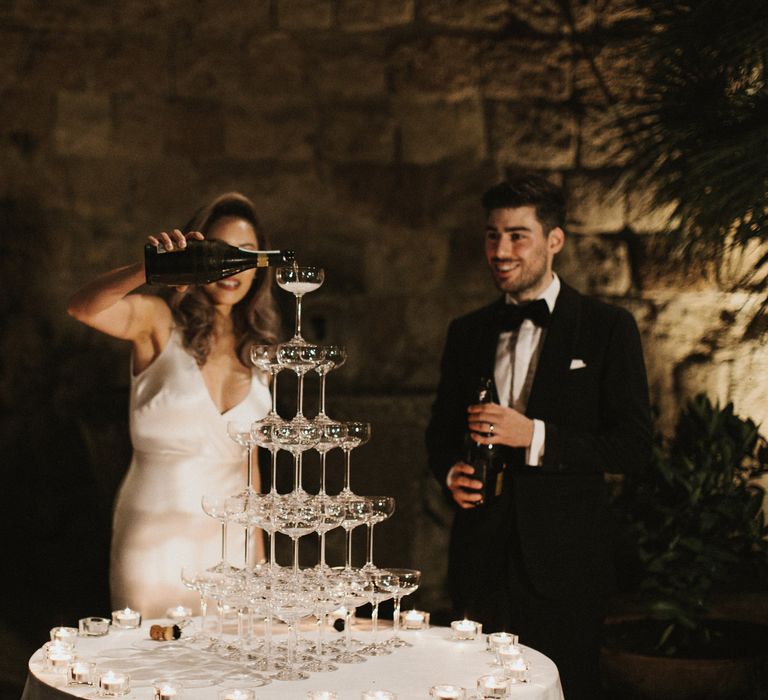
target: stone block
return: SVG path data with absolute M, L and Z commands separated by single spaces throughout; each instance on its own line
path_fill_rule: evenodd
M 644 39 L 627 39 L 620 42 L 616 41 L 602 45 L 592 44 L 580 48 L 581 56 L 575 61 L 574 88 L 576 93 L 584 103 L 599 104 L 610 104 L 617 100 L 628 103 L 635 103 L 647 97 L 644 78 L 653 67 L 643 57 Z
M 111 120 L 109 95 L 104 94 L 80 93 L 60 91 L 57 96 L 57 115 L 54 134 L 55 151 L 60 154 L 96 157 L 105 155 L 109 147 Z
M 414 0 L 340 0 L 338 11 L 338 21 L 341 28 L 346 30 L 365 31 L 377 30 L 403 26 L 411 24 L 414 19 Z
M 554 34 L 568 30 L 563 13 L 558 0 L 518 0 L 509 4 L 510 10 L 514 19 L 525 24 L 530 28 L 542 34 Z
M 224 119 L 221 104 L 194 100 L 174 100 L 167 103 L 164 134 L 165 140 L 165 151 L 170 154 L 179 155 L 195 158 L 213 157 L 221 155 L 224 151 Z
M 470 91 L 448 97 L 437 96 L 405 97 L 399 100 L 396 108 L 401 130 L 403 162 L 422 164 L 434 163 L 454 158 L 481 160 L 485 153 L 485 128 L 482 102 L 475 91 Z
M 90 37 L 94 53 L 93 62 L 88 66 L 87 85 L 91 90 L 115 93 L 137 93 L 154 96 L 157 101 L 164 100 L 169 93 L 171 77 L 168 62 L 169 45 L 165 31 L 142 33 L 127 32 L 113 33 Z
M 630 154 L 626 143 L 619 112 L 617 107 L 602 108 L 588 105 L 581 116 L 580 130 L 579 165 L 588 168 L 599 168 L 623 166 L 630 160 Z
M 112 98 L 112 121 L 111 152 L 129 160 L 159 157 L 163 153 L 165 128 L 167 121 L 165 103 L 145 94 L 118 95 Z
M 51 136 L 53 131 L 56 117 L 56 96 L 49 92 L 32 89 L 13 88 L 0 91 L 0 135 L 17 149 L 20 154 L 30 156 L 40 148 L 49 149 Z
M 392 162 L 395 154 L 395 125 L 386 105 L 371 104 L 354 106 L 339 106 L 328 110 L 322 119 L 319 148 L 323 156 L 334 161 L 355 162 L 353 161 L 385 163 Z
M 282 29 L 291 30 L 327 29 L 331 27 L 333 20 L 333 4 L 328 0 L 279 0 L 277 7 L 278 26 Z
M 368 36 L 362 40 L 346 37 L 336 39 L 332 42 L 314 42 L 314 48 L 307 48 L 309 77 L 321 100 L 347 99 L 352 100 L 384 99 L 388 91 L 386 71 L 385 43 L 377 38 Z
M 718 286 L 718 262 L 714 259 L 703 261 L 686 260 L 673 238 L 663 233 L 634 236 L 633 242 L 633 254 L 637 278 L 641 287 L 649 292 L 659 290 L 680 289 L 715 290 Z
M 218 40 L 202 42 L 194 41 L 192 36 L 177 36 L 174 42 L 173 49 L 174 74 L 173 78 L 174 94 L 182 98 L 235 101 L 240 98 L 244 82 L 242 57 L 239 51 L 233 50 L 229 40 Z
M 24 59 L 28 52 L 29 40 L 29 33 L 24 31 L 20 28 L 4 27 L 0 22 L 0 45 L 4 48 L 0 53 L 0 90 L 11 88 L 23 87 L 20 73 L 24 63 Z
M 584 293 L 612 297 L 622 297 L 632 290 L 632 273 L 627 242 L 615 236 L 582 235 L 573 234 L 566 237 L 566 245 L 556 258 L 554 266 L 556 271 L 570 284 Z
M 554 170 L 571 168 L 575 165 L 577 141 L 576 117 L 568 107 L 556 107 L 545 105 L 498 102 L 491 105 L 490 132 L 491 155 L 504 165 L 544 170 Z
M 400 44 L 394 51 L 390 60 L 389 68 L 396 93 L 443 92 L 467 89 L 477 86 L 481 80 L 481 56 L 482 42 L 472 37 L 439 35 L 431 37 L 423 37 Z
M 622 230 L 625 225 L 626 206 L 624 193 L 617 175 L 601 175 L 581 172 L 565 176 L 565 191 L 568 216 L 568 230 L 577 233 L 587 234 L 610 233 Z
M 442 27 L 469 30 L 500 30 L 508 24 L 510 13 L 510 3 L 505 0 L 422 0 L 419 9 L 419 18 L 432 24 Z
M 95 158 L 92 154 L 83 158 L 70 156 L 62 173 L 63 179 L 61 186 L 68 198 L 68 207 L 82 218 L 103 217 L 107 219 L 122 219 L 127 213 L 126 201 L 132 185 L 130 164 L 110 157 Z
M 314 137 L 316 125 L 314 105 L 304 102 L 287 101 L 279 98 L 265 98 L 258 107 L 232 106 L 225 110 L 225 152 L 229 155 L 246 160 L 273 159 L 308 161 L 313 157 Z
M 628 211 L 627 215 L 628 225 L 635 231 L 641 233 L 662 233 L 670 231 L 679 225 L 679 220 L 675 218 L 675 203 L 660 205 L 655 202 L 655 186 L 651 183 L 644 185 L 634 184 L 628 191 Z
M 47 34 L 35 35 L 24 48 L 24 55 L 17 69 L 13 69 L 18 81 L 31 85 L 54 85 L 56 90 L 81 91 L 87 89 L 91 67 L 98 61 L 99 53 L 90 35 L 71 32 L 52 32 Z
M 522 100 L 532 98 L 542 98 L 552 102 L 564 101 L 570 98 L 572 93 L 573 72 L 572 51 L 568 43 L 561 41 L 550 41 L 508 38 L 500 41 L 484 42 L 480 58 L 484 97 L 501 100 Z
M 303 47 L 285 33 L 274 33 L 262 36 L 255 36 L 249 40 L 240 59 L 243 90 L 242 98 L 257 101 L 266 95 L 279 95 L 292 94 L 302 97 L 306 95 L 305 72 L 304 68 L 305 56 Z
M 60 0 L 56 2 L 40 2 L 36 0 L 18 0 L 15 4 L 14 16 L 16 20 L 34 28 L 54 28 L 58 31 L 73 30 L 77 31 L 88 30 L 108 30 L 112 28 L 113 18 L 113 4 L 108 0 L 94 0 L 85 4 L 77 0 Z

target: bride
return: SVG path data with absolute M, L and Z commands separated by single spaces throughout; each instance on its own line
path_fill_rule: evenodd
M 221 532 L 219 523 L 203 514 L 201 496 L 229 496 L 242 490 L 245 484 L 243 451 L 227 435 L 227 421 L 255 421 L 265 416 L 271 404 L 267 379 L 252 367 L 248 352 L 251 344 L 276 342 L 279 320 L 273 293 L 273 274 L 270 268 L 252 269 L 210 284 L 178 288 L 165 298 L 150 294 L 132 293 L 146 281 L 142 262 L 111 270 L 81 288 L 68 303 L 68 314 L 97 330 L 131 343 L 130 435 L 134 454 L 115 501 L 110 562 L 110 585 L 113 608 L 129 607 L 141 611 L 145 618 L 162 617 L 169 605 L 198 603 L 198 595 L 183 588 L 180 577 L 183 565 L 206 569 L 220 559 Z M 236 246 L 253 249 L 269 249 L 251 201 L 236 192 L 221 195 L 197 211 L 184 228 L 149 236 L 150 243 L 170 249 L 184 248 L 188 239 L 215 238 Z M 256 537 L 257 557 L 263 556 L 263 541 Z M 254 487 L 258 489 L 258 470 L 254 470 Z

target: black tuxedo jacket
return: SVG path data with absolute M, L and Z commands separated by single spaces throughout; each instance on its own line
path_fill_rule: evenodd
M 541 352 L 525 415 L 542 420 L 547 428 L 542 466 L 525 466 L 523 450 L 509 450 L 508 462 L 519 465 L 505 471 L 503 494 L 491 504 L 467 510 L 456 508 L 451 540 L 449 582 L 456 605 L 470 611 L 479 599 L 501 594 L 505 578 L 520 576 L 535 594 L 547 599 L 598 599 L 610 590 L 613 580 L 610 551 L 612 528 L 603 473 L 627 473 L 644 469 L 649 461 L 652 435 L 647 383 L 640 339 L 635 320 L 627 311 L 582 295 L 563 282 Z M 443 487 L 450 467 L 461 459 L 467 426 L 466 406 L 473 403 L 480 377 L 493 377 L 497 340 L 493 317 L 504 298 L 450 323 L 441 366 L 441 375 L 426 436 L 430 467 Z M 581 360 L 585 366 L 571 369 L 572 360 Z

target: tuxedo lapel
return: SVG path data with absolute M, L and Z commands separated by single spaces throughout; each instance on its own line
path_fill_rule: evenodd
M 559 387 L 564 385 L 573 355 L 573 348 L 580 322 L 581 302 L 579 293 L 563 282 L 555 306 L 545 338 L 528 401 L 526 413 L 527 417 L 544 419 L 556 400 Z

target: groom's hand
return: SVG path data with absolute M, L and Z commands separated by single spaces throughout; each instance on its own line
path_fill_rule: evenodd
M 452 467 L 448 473 L 446 482 L 448 487 L 452 494 L 454 500 L 460 507 L 465 509 L 475 507 L 482 499 L 482 495 L 475 490 L 481 489 L 483 485 L 481 481 L 471 478 L 474 474 L 474 468 L 466 463 L 460 462 Z
M 473 441 L 482 444 L 499 444 L 511 447 L 530 447 L 533 435 L 533 421 L 514 409 L 493 403 L 486 403 L 468 406 L 468 425 Z

